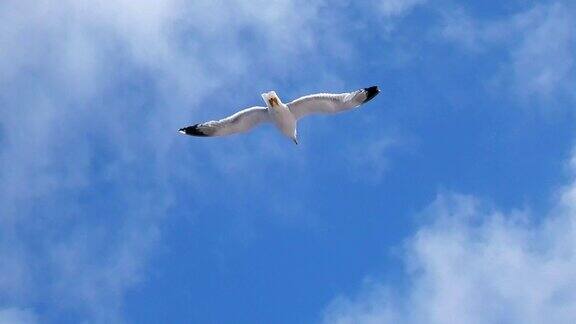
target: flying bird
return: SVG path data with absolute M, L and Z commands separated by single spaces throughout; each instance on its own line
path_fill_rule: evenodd
M 366 88 L 347 93 L 334 94 L 322 93 L 304 96 L 285 104 L 280 99 L 274 91 L 261 94 L 267 107 L 256 106 L 242 110 L 226 118 L 197 124 L 179 129 L 180 133 L 193 136 L 223 136 L 247 131 L 264 122 L 273 122 L 283 134 L 298 144 L 297 133 L 297 121 L 301 118 L 311 114 L 320 113 L 329 114 L 342 112 L 358 107 L 374 98 L 380 91 L 376 85 Z

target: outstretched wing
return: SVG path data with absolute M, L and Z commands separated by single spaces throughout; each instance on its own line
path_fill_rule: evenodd
M 377 86 L 374 86 L 362 89 L 348 93 L 334 94 L 322 93 L 304 96 L 289 103 L 287 105 L 294 116 L 298 119 L 310 114 L 317 113 L 336 113 L 348 110 L 359 106 L 375 97 L 380 92 Z
M 223 119 L 201 123 L 179 129 L 181 133 L 193 136 L 221 136 L 248 131 L 260 123 L 270 121 L 270 117 L 266 107 L 252 107 L 247 109 L 243 110 Z

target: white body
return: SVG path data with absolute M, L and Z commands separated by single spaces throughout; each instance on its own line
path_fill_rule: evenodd
M 279 98 L 274 91 L 270 91 L 261 95 L 265 102 L 267 106 L 268 113 L 271 119 L 274 123 L 284 135 L 290 138 L 297 144 L 297 131 L 296 127 L 297 123 L 297 119 L 290 110 L 287 105 L 283 104 Z

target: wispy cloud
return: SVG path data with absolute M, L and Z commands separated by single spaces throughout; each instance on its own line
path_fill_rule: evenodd
M 428 0 L 380 0 L 380 6 L 381 12 L 384 16 L 389 17 L 399 16 L 407 14 L 409 12 L 417 6 L 423 4 Z
M 172 179 L 193 172 L 190 182 L 201 182 L 202 173 L 193 171 L 185 159 L 174 159 L 181 151 L 175 130 L 192 117 L 213 117 L 224 112 L 223 105 L 213 105 L 214 96 L 235 85 L 231 100 L 245 97 L 235 94 L 245 89 L 266 89 L 284 80 L 270 77 L 270 72 L 300 67 L 315 59 L 311 52 L 333 46 L 344 47 L 336 30 L 319 32 L 319 25 L 335 16 L 325 14 L 322 1 L 278 1 L 271 4 L 263 1 L 126 1 L 11 1 L 0 5 L 0 84 L 3 90 L 0 96 L 0 223 L 0 306 L 5 308 L 0 318 L 39 319 L 58 322 L 68 311 L 77 314 L 79 321 L 122 322 L 122 305 L 125 292 L 145 278 L 146 266 L 161 243 L 160 225 L 173 201 Z M 209 103 L 211 116 L 192 108 Z M 212 156 L 230 162 L 230 157 L 215 151 Z M 25 305 L 26 314 L 13 309 Z M 277 151 L 275 147 L 261 146 L 263 150 Z M 221 162 L 223 171 L 231 165 Z
M 379 183 L 391 167 L 389 159 L 390 150 L 399 145 L 399 138 L 386 135 L 382 135 L 375 138 L 369 138 L 350 144 L 348 148 L 345 152 L 344 158 L 349 161 L 350 170 L 357 179 L 371 183 Z
M 381 32 L 380 36 L 382 40 L 387 41 L 393 37 L 404 18 L 410 15 L 417 8 L 426 4 L 428 0 L 374 0 L 376 1 L 365 3 L 366 8 L 373 8 L 373 12 L 379 19 L 378 28 Z
M 32 324 L 37 323 L 37 318 L 33 313 L 26 310 L 14 308 L 8 308 L 6 309 L 0 309 L 0 324 Z
M 574 247 L 576 243 L 576 181 L 560 190 L 557 202 L 549 212 L 539 217 L 526 210 L 504 212 L 490 206 L 475 197 L 449 193 L 442 194 L 421 213 L 426 222 L 406 243 L 405 257 L 406 267 L 404 288 L 384 282 L 374 281 L 368 282 L 361 293 L 352 298 L 343 296 L 336 298 L 326 310 L 323 319 L 325 323 L 490 323 L 501 322 L 524 323 L 570 323 L 576 317 L 576 296 L 573 291 L 576 286 L 576 255 Z
M 477 55 L 482 55 L 487 52 L 501 51 L 505 53 L 495 79 L 495 87 L 509 91 L 525 103 L 534 100 L 552 102 L 565 99 L 574 100 L 575 96 L 572 90 L 576 85 L 576 70 L 573 52 L 576 47 L 576 17 L 574 3 L 567 1 L 556 1 L 549 4 L 538 5 L 510 17 L 492 21 L 473 18 L 462 9 L 447 9 L 444 13 L 444 25 L 441 30 L 442 37 L 459 45 Z

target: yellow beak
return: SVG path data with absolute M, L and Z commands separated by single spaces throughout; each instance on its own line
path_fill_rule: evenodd
M 275 105 L 279 105 L 277 98 L 270 98 L 268 101 L 271 107 L 274 107 Z

